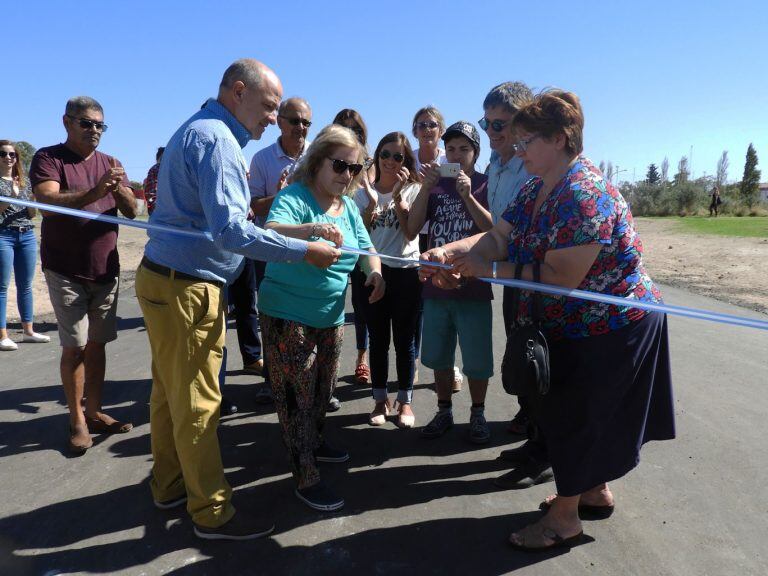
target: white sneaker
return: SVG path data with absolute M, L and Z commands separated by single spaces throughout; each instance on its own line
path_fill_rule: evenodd
M 17 343 L 9 338 L 5 338 L 0 341 L 0 351 L 14 351 L 18 349 Z
M 47 343 L 51 341 L 49 336 L 34 332 L 31 334 L 23 334 L 23 342 L 28 343 Z

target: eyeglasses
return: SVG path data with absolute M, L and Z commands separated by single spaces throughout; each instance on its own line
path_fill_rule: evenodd
M 395 162 L 399 163 L 403 162 L 404 158 L 403 154 L 399 153 L 392 154 L 387 150 L 382 150 L 380 153 L 380 158 L 385 160 L 391 157 Z
M 298 126 L 300 123 L 303 127 L 308 128 L 311 126 L 312 122 L 309 120 L 301 118 L 288 117 L 281 115 L 277 115 L 287 121 L 290 125 L 294 126 Z
M 519 139 L 513 146 L 515 153 L 521 153 L 526 152 L 531 142 L 535 140 L 536 138 L 540 137 L 540 134 L 535 134 L 526 139 Z
M 416 124 L 417 128 L 424 130 L 437 128 L 440 125 L 436 122 L 432 121 L 421 121 Z
M 17 158 L 17 153 L 13 151 L 10 152 L 6 151 L 0 150 L 0 157 L 3 158 L 7 157 L 13 159 Z
M 359 174 L 363 168 L 363 164 L 351 164 L 339 159 L 329 158 L 328 159 L 332 161 L 332 168 L 334 172 L 338 174 L 342 174 L 348 170 L 353 177 Z
M 490 126 L 495 132 L 501 132 L 505 126 L 509 123 L 509 121 L 495 120 L 489 122 L 487 118 L 483 117 L 478 122 L 479 126 L 486 132 Z
M 78 121 L 80 128 L 87 130 L 94 129 L 100 132 L 106 132 L 108 128 L 107 124 L 82 118 L 78 118 L 70 115 L 65 115 L 70 119 Z

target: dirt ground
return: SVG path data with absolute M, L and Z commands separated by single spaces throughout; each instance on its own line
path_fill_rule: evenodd
M 764 281 L 768 271 L 768 239 L 687 234 L 676 231 L 674 221 L 668 220 L 637 218 L 637 226 L 645 247 L 645 259 L 647 268 L 655 281 L 686 289 L 692 292 L 749 308 L 764 313 L 768 313 L 768 285 Z M 122 268 L 121 281 L 123 290 L 132 287 L 135 271 L 141 258 L 146 240 L 146 233 L 140 229 L 121 227 L 119 239 L 119 249 Z M 51 319 L 52 311 L 44 278 L 38 261 L 38 272 L 35 277 L 34 290 L 35 320 Z M 18 322 L 15 287 L 12 280 L 8 297 L 8 323 Z

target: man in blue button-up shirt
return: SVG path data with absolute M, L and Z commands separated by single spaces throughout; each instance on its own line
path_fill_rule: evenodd
M 225 479 L 216 431 L 221 401 L 218 379 L 225 334 L 222 286 L 238 277 L 244 256 L 260 260 L 285 262 L 302 261 L 324 268 L 338 260 L 340 251 L 325 243 L 296 240 L 259 228 L 247 220 L 250 197 L 242 149 L 250 139 L 259 139 L 267 125 L 276 123 L 276 112 L 282 96 L 282 86 L 274 71 L 254 59 L 237 60 L 225 71 L 216 101 L 212 99 L 178 129 L 167 144 L 158 177 L 158 200 L 150 222 L 180 229 L 209 232 L 212 240 L 152 230 L 143 261 L 136 275 L 136 293 L 143 311 L 152 353 L 153 385 L 150 404 L 151 439 L 154 462 L 151 487 L 156 507 L 166 509 L 186 503 L 199 538 L 245 540 L 269 534 L 274 528 L 271 522 L 259 522 L 235 510 L 231 503 L 231 488 Z

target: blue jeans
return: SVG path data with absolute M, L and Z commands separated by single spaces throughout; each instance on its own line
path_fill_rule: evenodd
M 33 229 L 21 232 L 13 228 L 1 228 L 0 233 L 0 328 L 6 328 L 6 313 L 8 288 L 12 269 L 14 274 L 17 291 L 17 305 L 22 322 L 33 322 L 33 303 L 32 282 L 34 274 L 37 255 L 37 242 Z

